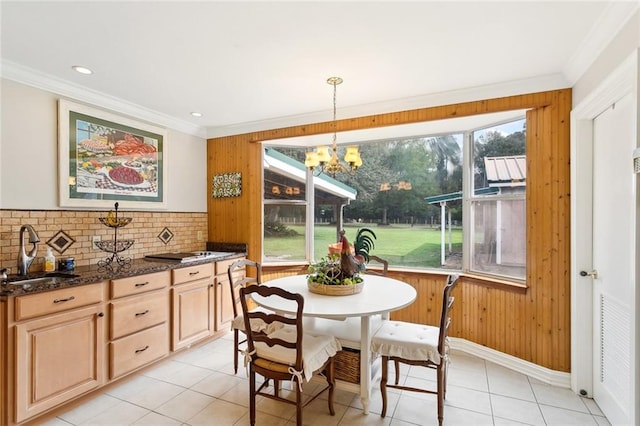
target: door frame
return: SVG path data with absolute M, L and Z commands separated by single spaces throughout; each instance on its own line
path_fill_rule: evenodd
M 638 51 L 636 50 L 578 105 L 571 112 L 571 253 L 571 387 L 574 392 L 591 397 L 593 396 L 593 294 L 590 277 L 581 277 L 578 273 L 582 270 L 593 270 L 592 249 L 593 202 L 592 193 L 593 163 L 593 139 L 592 126 L 594 118 L 626 94 L 631 93 L 638 113 Z M 636 377 L 640 372 L 640 327 L 636 326 L 634 330 L 635 349 L 633 353 Z M 637 325 L 640 318 L 640 291 L 635 292 L 635 306 L 632 310 Z M 640 211 L 636 208 L 636 253 L 640 253 L 640 239 L 638 235 L 640 220 Z M 633 400 L 637 406 L 640 396 L 640 386 L 635 379 L 635 396 Z M 636 289 L 640 275 L 640 261 L 635 264 Z M 636 190 L 636 206 L 640 206 L 640 198 Z M 637 420 L 640 415 L 637 411 L 633 414 Z M 636 138 L 639 132 L 636 126 Z M 640 179 L 636 175 L 636 183 Z M 633 161 L 630 154 L 629 162 Z

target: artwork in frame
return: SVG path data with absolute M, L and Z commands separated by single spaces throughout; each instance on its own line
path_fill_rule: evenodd
M 120 201 L 129 208 L 148 209 L 165 209 L 167 205 L 166 194 L 167 164 L 165 151 L 166 141 L 166 130 L 162 128 L 70 101 L 59 99 L 59 187 L 61 207 L 79 207 L 108 208 L 113 206 L 114 201 Z
M 214 174 L 212 181 L 212 198 L 237 197 L 241 195 L 241 172 L 236 172 L 234 173 Z

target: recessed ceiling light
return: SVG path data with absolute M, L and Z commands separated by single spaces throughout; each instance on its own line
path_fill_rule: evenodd
M 79 73 L 89 75 L 93 73 L 93 71 L 85 67 L 76 65 L 71 67 L 73 69 Z
M 195 117 L 202 117 L 203 114 L 199 112 L 191 112 L 191 115 Z

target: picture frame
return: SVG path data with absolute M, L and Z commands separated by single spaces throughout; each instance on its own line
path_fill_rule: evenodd
M 239 172 L 218 174 L 213 176 L 212 183 L 212 198 L 239 197 L 241 194 L 241 173 Z
M 167 135 L 166 129 L 103 110 L 59 98 L 58 105 L 58 127 L 59 195 L 60 207 L 111 208 L 117 200 L 129 209 L 167 209 L 167 160 L 165 150 Z

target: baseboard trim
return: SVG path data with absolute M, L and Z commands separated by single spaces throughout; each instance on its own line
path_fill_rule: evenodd
M 486 360 L 534 378 L 544 383 L 555 386 L 567 388 L 571 388 L 571 374 L 569 373 L 552 370 L 499 351 L 492 349 L 464 339 L 450 337 L 450 350 L 463 352 Z

